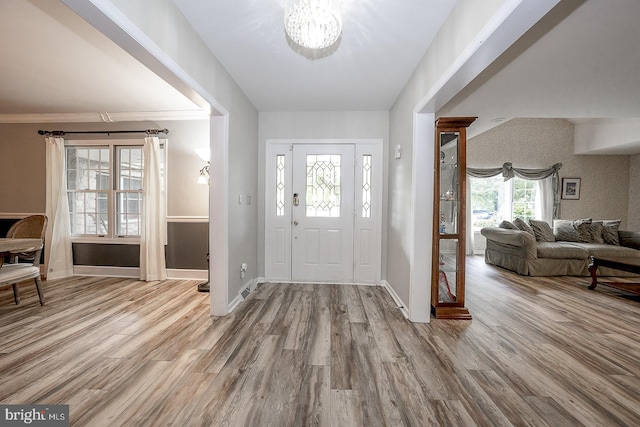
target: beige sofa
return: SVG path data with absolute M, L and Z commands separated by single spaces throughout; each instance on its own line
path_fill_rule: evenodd
M 589 275 L 588 267 L 591 256 L 605 256 L 640 257 L 640 232 L 624 231 L 617 231 L 619 244 L 566 241 L 538 241 L 535 235 L 527 231 L 497 227 L 486 227 L 481 230 L 481 234 L 486 238 L 485 262 L 511 270 L 521 275 L 538 276 L 554 276 L 558 275 L 585 276 Z M 602 276 L 636 276 L 632 273 L 600 267 L 598 274 Z

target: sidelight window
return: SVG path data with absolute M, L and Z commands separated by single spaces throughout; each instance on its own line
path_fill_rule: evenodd
M 369 153 L 362 156 L 362 218 L 371 218 L 371 199 L 372 161 L 372 157 Z

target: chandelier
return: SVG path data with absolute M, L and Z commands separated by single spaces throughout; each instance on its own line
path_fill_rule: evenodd
M 342 18 L 340 8 L 340 4 L 341 0 L 286 0 L 285 13 L 284 19 L 286 32 L 291 39 L 300 46 L 311 49 L 322 49 L 330 46 L 337 41 L 341 33 L 342 27 Z

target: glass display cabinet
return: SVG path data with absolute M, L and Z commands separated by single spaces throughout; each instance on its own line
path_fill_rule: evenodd
M 436 120 L 435 144 L 433 248 L 431 287 L 431 305 L 432 313 L 436 318 L 453 319 L 471 319 L 471 315 L 465 305 L 465 250 L 466 228 L 466 129 L 477 117 L 446 117 Z

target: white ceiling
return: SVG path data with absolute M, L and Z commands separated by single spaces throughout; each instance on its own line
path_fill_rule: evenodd
M 0 56 L 2 62 L 0 74 L 0 114 L 21 114 L 177 111 L 200 110 L 196 105 L 147 69 L 58 0 L 0 0 Z
M 283 0 L 173 0 L 260 111 L 389 110 L 456 0 L 344 0 L 344 25 L 342 38 L 332 55 L 312 59 L 291 48 L 283 31 Z M 439 111 L 439 115 L 472 115 L 480 117 L 469 132 L 477 134 L 496 125 L 495 118 L 534 117 L 568 118 L 579 124 L 590 118 L 640 118 L 640 0 L 563 0 L 557 7 L 451 101 Z M 159 111 L 196 111 L 200 108 L 147 69 L 78 16 L 59 0 L 0 0 L 0 54 L 4 61 L 0 69 L 0 114 L 77 113 L 105 113 Z
M 259 111 L 389 110 L 454 5 L 456 0 L 343 0 L 343 31 L 338 45 L 328 49 L 332 54 L 318 59 L 313 59 L 295 51 L 289 44 L 284 29 L 284 0 L 209 0 L 205 1 L 173 0 L 210 49 L 235 79 Z
M 476 115 L 480 116 L 472 131 L 478 134 L 497 124 L 491 121 L 500 118 L 507 119 L 519 117 L 534 118 L 566 118 L 578 124 L 597 118 L 640 118 L 640 0 L 564 0 L 558 5 L 479 76 L 439 111 L 440 115 L 457 116 Z M 635 152 L 640 152 L 640 135 L 635 134 L 636 148 Z

